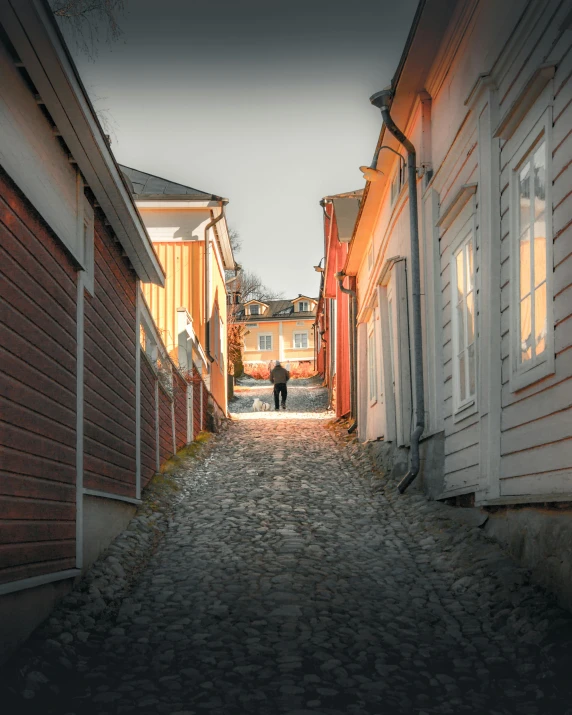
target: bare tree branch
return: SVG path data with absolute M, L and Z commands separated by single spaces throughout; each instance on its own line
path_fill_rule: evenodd
M 75 42 L 78 49 L 93 59 L 97 52 L 97 46 L 101 39 L 104 32 L 104 41 L 115 41 L 121 37 L 122 33 L 118 18 L 125 10 L 127 0 L 49 0 L 52 11 L 60 23 L 62 30 L 67 32 Z

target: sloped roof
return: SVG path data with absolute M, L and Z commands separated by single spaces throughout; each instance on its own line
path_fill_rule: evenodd
M 299 297 L 292 300 L 270 300 L 265 303 L 269 308 L 264 315 L 246 315 L 244 309 L 244 304 L 240 304 L 236 316 L 240 320 L 248 320 L 254 322 L 266 321 L 292 317 L 296 319 L 313 318 L 316 314 L 316 309 L 306 311 L 294 312 L 294 308 L 293 301 L 296 301 Z M 317 304 L 318 299 L 314 298 L 309 298 Z
M 224 200 L 222 197 L 187 186 L 173 182 L 163 178 L 132 168 L 123 165 L 119 165 L 121 170 L 131 186 L 135 197 L 140 198 L 144 197 L 149 199 L 152 198 L 156 200 L 164 199 L 165 200 L 184 196 L 186 200 L 217 201 Z

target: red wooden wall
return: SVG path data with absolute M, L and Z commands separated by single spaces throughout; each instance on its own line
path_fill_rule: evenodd
M 142 351 L 141 360 L 141 478 L 142 486 L 146 486 L 156 470 L 156 421 L 155 398 L 155 385 L 156 377 L 153 369 Z
M 171 410 L 171 400 L 169 396 L 159 383 L 159 438 L 160 462 L 162 463 L 173 455 L 172 417 Z
M 174 384 L 175 429 L 177 451 L 182 448 L 187 442 L 187 383 L 182 376 L 175 372 L 173 380 Z
M 0 374 L 0 443 L 2 447 L 0 482 L 0 582 L 7 582 L 75 567 L 76 466 L 76 270 L 59 242 L 0 168 L 0 280 L 2 284 L 1 300 L 0 347 L 2 367 Z
M 92 297 L 86 292 L 84 314 L 85 353 L 84 416 L 84 487 L 127 497 L 135 497 L 135 361 L 136 319 L 135 312 L 136 278 L 121 255 L 119 244 L 114 243 L 102 222 L 96 219 L 95 242 L 95 293 Z

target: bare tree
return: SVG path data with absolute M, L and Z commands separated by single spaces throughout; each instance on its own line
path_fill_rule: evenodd
M 258 300 L 264 302 L 270 300 L 277 300 L 282 298 L 283 294 L 272 290 L 265 285 L 257 274 L 251 271 L 241 270 L 238 275 L 236 290 L 240 293 L 241 299 L 243 303 L 249 300 Z
M 48 0 L 53 13 L 59 22 L 62 28 L 75 42 L 78 49 L 92 58 L 97 54 L 97 46 L 102 37 L 106 41 L 115 41 L 120 38 L 123 33 L 119 23 L 119 17 L 125 10 L 127 0 Z

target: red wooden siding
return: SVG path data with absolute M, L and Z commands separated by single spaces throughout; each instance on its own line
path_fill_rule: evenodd
M 142 351 L 141 360 L 141 483 L 145 487 L 156 471 L 156 422 L 155 399 L 155 390 L 156 374 Z
M 208 402 L 208 392 L 202 379 L 194 369 L 193 376 L 193 437 L 196 437 L 200 431 L 206 429 L 206 418 Z M 201 391 L 203 396 L 203 400 L 202 419 L 201 417 Z
M 95 234 L 95 296 L 85 294 L 85 328 L 84 487 L 123 496 L 135 497 L 135 312 L 136 279 L 121 255 L 119 245 L 114 243 L 101 221 L 97 220 Z
M 178 373 L 174 372 L 174 392 L 175 414 L 175 424 L 176 442 L 177 450 L 181 449 L 187 442 L 187 383 Z
M 0 584 L 75 567 L 76 470 L 75 466 L 76 418 L 76 271 L 62 246 L 46 227 L 28 202 L 0 168 L 0 281 L 2 285 L 0 336 L 2 368 L 0 375 L 0 442 L 2 449 L 0 480 Z
M 173 455 L 172 421 L 171 406 L 171 399 L 159 384 L 159 432 L 160 460 L 161 464 Z

